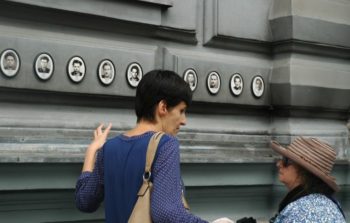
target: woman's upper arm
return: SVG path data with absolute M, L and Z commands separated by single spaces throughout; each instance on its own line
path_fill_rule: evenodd
M 176 138 L 170 137 L 170 140 L 165 143 L 159 148 L 159 154 L 155 162 L 153 169 L 153 189 L 151 201 L 152 207 L 152 218 L 154 222 L 206 222 L 188 212 L 184 207 L 181 196 L 182 192 L 180 169 L 180 164 L 179 143 Z

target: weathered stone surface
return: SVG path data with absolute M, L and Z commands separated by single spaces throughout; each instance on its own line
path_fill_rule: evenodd
M 198 85 L 193 96 L 193 105 L 188 109 L 187 124 L 179 133 L 182 171 L 192 212 L 210 220 L 224 216 L 236 219 L 246 216 L 253 216 L 264 222 L 276 212 L 278 203 L 287 191 L 277 179 L 275 164 L 277 156 L 269 147 L 270 140 L 275 139 L 286 145 L 298 136 L 318 137 L 329 142 L 337 150 L 337 159 L 333 172 L 342 190 L 337 196 L 349 216 L 349 168 L 350 46 L 350 4 L 343 0 L 255 0 L 249 2 L 242 0 L 191 0 L 81 1 L 8 0 L 0 2 L 0 53 L 7 49 L 14 49 L 19 55 L 21 64 L 18 74 L 11 79 L 0 72 L 0 208 L 1 222 L 103 222 L 103 206 L 97 213 L 90 215 L 79 213 L 74 206 L 74 184 L 81 170 L 85 149 L 91 140 L 93 130 L 101 123 L 113 123 L 110 138 L 135 126 L 136 120 L 133 109 L 135 90 L 127 85 L 126 70 L 130 63 L 138 61 L 144 72 L 158 68 L 174 70 L 183 76 L 185 69 L 192 68 L 198 73 Z M 41 52 L 49 53 L 54 60 L 55 68 L 52 78 L 47 81 L 39 81 L 34 72 L 34 59 Z M 84 80 L 78 84 L 71 83 L 67 75 L 67 61 L 77 54 L 85 60 L 87 73 Z M 98 63 L 107 58 L 115 64 L 116 79 L 109 87 L 100 83 L 97 76 Z M 208 74 L 213 71 L 217 72 L 221 79 L 221 88 L 217 95 L 210 94 L 206 86 Z M 242 74 L 244 87 L 241 96 L 235 96 L 230 92 L 229 81 L 234 73 Z M 260 74 L 266 84 L 264 93 L 259 99 L 252 94 L 252 78 Z

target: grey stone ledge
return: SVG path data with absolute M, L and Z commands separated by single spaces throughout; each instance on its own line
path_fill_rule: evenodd
M 137 1 L 148 3 L 162 6 L 167 7 L 172 7 L 173 5 L 173 1 L 171 0 L 139 0 Z
M 0 162 L 3 163 L 82 163 L 84 159 L 84 156 L 87 145 L 77 144 L 28 144 L 6 143 L 0 143 Z M 187 146 L 180 148 L 181 158 L 181 163 L 258 163 L 266 163 L 273 162 L 274 158 L 270 149 L 255 149 L 251 150 L 238 148 L 228 148 L 224 146 L 220 147 L 203 148 L 199 149 L 200 146 Z
M 28 144 L 0 143 L 0 163 L 83 163 L 85 152 L 87 145 L 67 144 L 54 144 L 50 145 L 44 144 Z M 199 146 L 190 147 L 180 147 L 181 163 L 185 164 L 198 163 L 214 163 L 229 164 L 258 163 L 271 163 L 275 162 L 278 156 L 268 148 L 257 148 L 253 149 L 231 148 L 224 147 L 218 148 L 198 148 Z M 349 164 L 349 160 L 343 158 L 337 160 L 337 164 Z
M 44 28 L 48 25 L 55 27 L 64 26 L 66 32 L 70 29 L 75 30 L 76 28 L 107 32 L 111 34 L 116 34 L 127 35 L 165 39 L 183 43 L 197 44 L 196 31 L 192 28 L 173 27 L 170 25 L 162 25 L 162 11 L 172 6 L 172 2 L 168 0 L 108 1 L 93 1 L 89 0 L 67 1 L 63 1 L 52 3 L 45 1 L 24 0 L 0 1 L 0 12 L 3 21 L 8 19 L 13 22 L 25 21 L 25 26 L 39 25 Z

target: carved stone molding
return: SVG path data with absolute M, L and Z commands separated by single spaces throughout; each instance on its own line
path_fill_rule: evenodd
M 314 0 L 306 2 L 298 0 L 271 0 L 259 1 L 252 4 L 252 2 L 217 0 L 205 0 L 204 5 L 204 45 L 206 46 L 237 50 L 258 52 L 265 54 L 277 54 L 283 52 L 289 52 L 304 53 L 329 56 L 332 55 L 339 55 L 336 57 L 349 58 L 350 54 L 350 18 L 349 14 L 350 6 L 346 1 L 316 1 Z
M 195 8 L 195 0 L 188 3 L 186 1 L 178 2 L 174 5 L 170 0 L 141 0 L 127 1 L 89 0 L 65 1 L 55 2 L 39 0 L 40 1 L 24 0 L 10 0 L 0 2 L 0 13 L 2 17 L 24 20 L 29 22 L 68 26 L 69 27 L 95 30 L 113 33 L 149 37 L 155 37 L 167 39 L 175 41 L 194 44 L 197 42 L 196 35 L 196 13 L 192 13 Z
M 261 19 L 267 16 L 268 11 L 271 0 L 249 2 L 243 1 L 211 0 L 206 0 L 204 3 L 204 45 L 218 47 L 240 50 L 261 52 L 267 54 L 271 51 L 270 46 L 271 34 L 268 25 L 268 21 Z
M 350 102 L 348 99 L 350 96 L 350 88 L 349 90 L 350 80 L 349 76 L 350 70 L 350 66 L 347 59 L 327 58 L 329 57 L 322 58 L 304 55 L 291 55 L 287 56 L 276 57 L 274 63 L 271 75 L 271 101 L 272 105 L 277 107 L 302 108 L 306 108 L 321 111 L 341 111 L 346 112 L 350 106 Z

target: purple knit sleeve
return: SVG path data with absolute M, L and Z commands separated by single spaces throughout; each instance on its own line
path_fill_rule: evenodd
M 104 174 L 103 153 L 101 148 L 97 153 L 97 157 L 95 162 L 95 166 L 93 172 L 82 172 L 78 179 L 76 185 L 75 198 L 76 206 L 80 211 L 87 212 L 93 212 L 97 210 L 104 197 Z
M 152 218 L 154 223 L 161 222 L 176 223 L 180 222 L 193 223 L 201 223 L 207 222 L 188 212 L 183 206 L 181 196 L 182 192 L 180 172 L 180 164 L 179 143 L 177 139 L 171 136 L 171 139 L 159 148 L 159 154 L 154 164 L 153 171 L 153 189 L 151 201 L 152 213 Z

